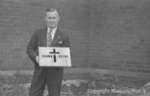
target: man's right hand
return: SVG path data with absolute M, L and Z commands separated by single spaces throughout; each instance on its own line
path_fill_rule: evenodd
M 36 62 L 39 63 L 39 56 L 36 56 Z

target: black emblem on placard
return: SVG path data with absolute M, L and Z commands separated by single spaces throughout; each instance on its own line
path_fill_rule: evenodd
M 56 52 L 56 50 L 54 48 L 53 51 L 48 53 L 53 54 L 54 62 L 56 62 L 56 54 L 59 54 L 61 52 Z

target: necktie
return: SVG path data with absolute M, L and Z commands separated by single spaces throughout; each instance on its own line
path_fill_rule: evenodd
M 50 47 L 52 42 L 52 29 L 49 29 L 49 32 L 47 34 L 47 47 Z

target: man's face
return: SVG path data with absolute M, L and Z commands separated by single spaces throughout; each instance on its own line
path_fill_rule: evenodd
M 46 22 L 48 27 L 53 28 L 57 27 L 59 21 L 59 17 L 57 12 L 47 12 L 46 15 Z

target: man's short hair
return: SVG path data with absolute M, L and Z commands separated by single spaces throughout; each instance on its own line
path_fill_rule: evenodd
M 48 9 L 47 7 L 46 12 L 57 12 L 58 13 L 57 9 L 53 8 Z
M 49 12 L 56 12 L 59 18 L 60 18 L 60 16 L 57 10 L 58 9 L 52 8 L 48 9 L 46 9 L 46 13 Z

